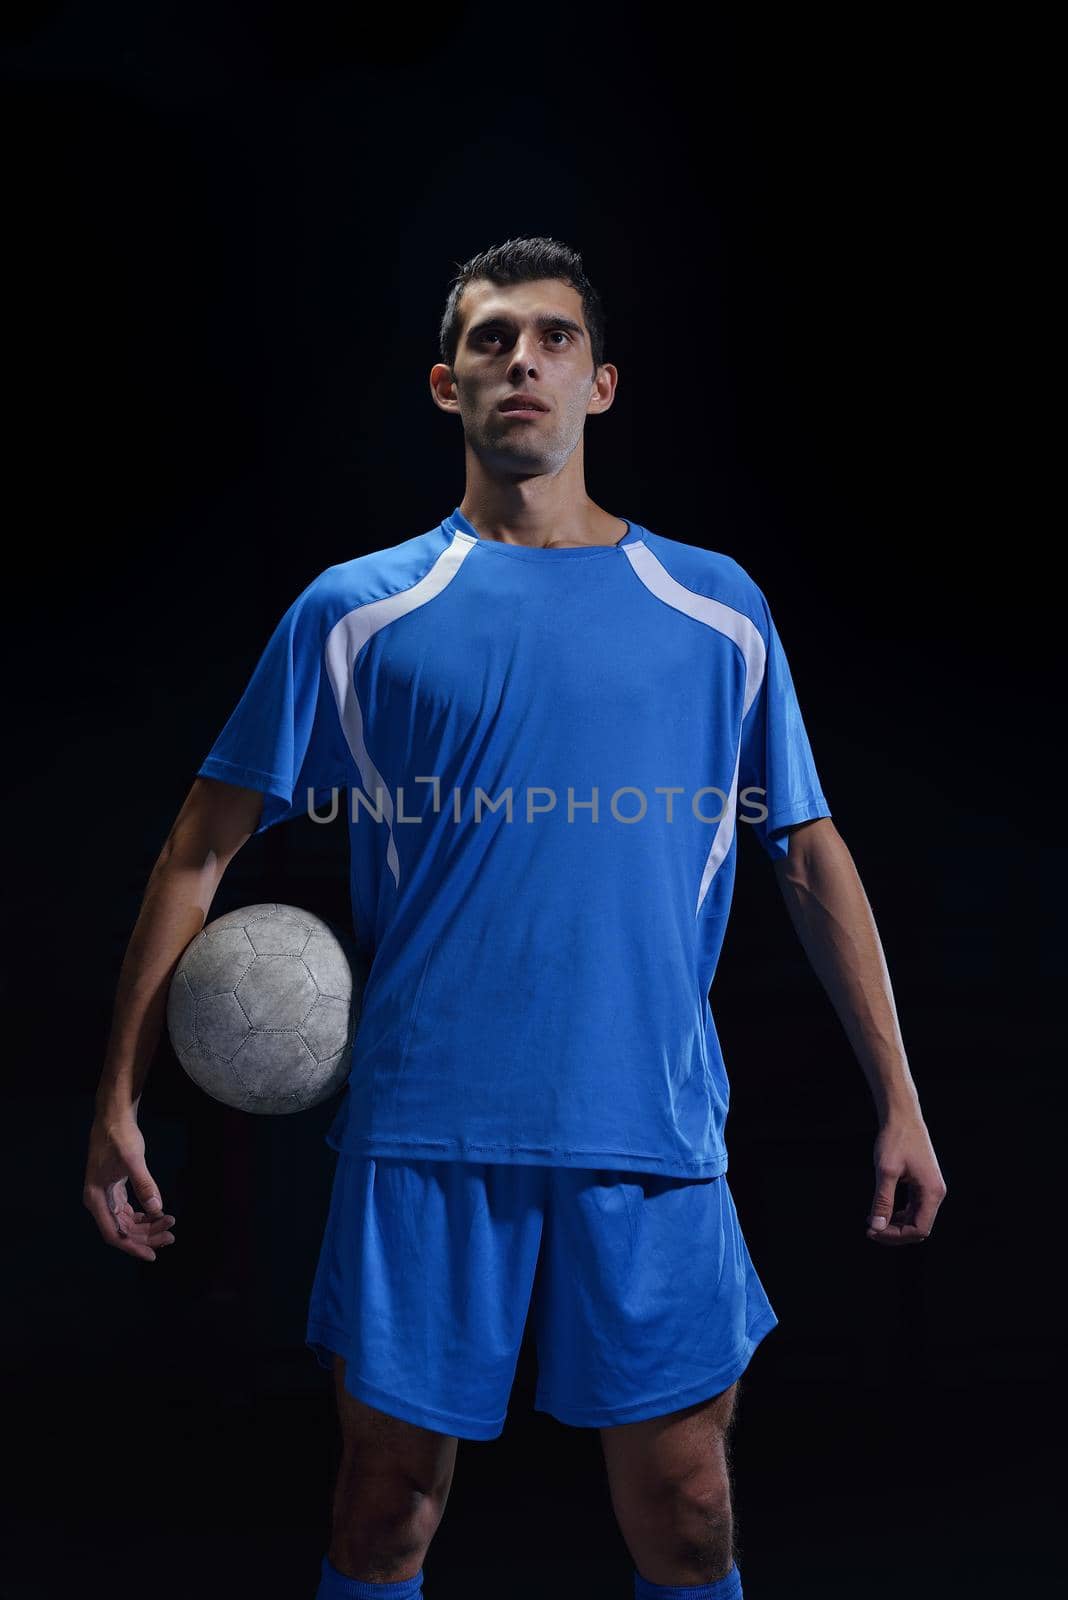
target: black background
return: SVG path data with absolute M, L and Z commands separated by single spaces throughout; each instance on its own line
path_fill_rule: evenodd
M 911 1065 L 949 1193 L 928 1244 L 894 1252 L 866 1241 L 875 1112 L 842 1030 L 795 937 L 760 847 L 743 836 L 734 909 L 712 998 L 731 1081 L 730 1180 L 750 1250 L 780 1320 L 744 1377 L 735 1436 L 735 1505 L 746 1599 L 1045 1594 L 1054 1581 L 1055 1195 L 1060 836 L 1046 810 L 1059 791 L 1055 521 L 1038 481 L 1053 429 L 1033 376 L 1046 368 L 1050 182 L 1043 169 L 1046 41 L 914 14 L 732 8 L 732 14 L 467 5 L 394 7 L 377 20 L 343 4 L 105 3 L 9 5 L 0 28 L 5 147 L 8 605 L 7 1305 L 0 1323 L 8 1465 L 0 1597 L 314 1595 L 339 1447 L 330 1380 L 302 1339 L 335 1158 L 322 1141 L 334 1106 L 277 1120 L 230 1113 L 195 1090 L 163 1040 L 139 1119 L 178 1242 L 144 1265 L 107 1248 L 81 1201 L 86 1142 L 118 971 L 151 866 L 193 778 L 287 604 L 324 566 L 428 530 L 463 499 L 461 424 L 434 409 L 427 380 L 453 264 L 504 238 L 545 233 L 578 247 L 607 307 L 607 356 L 621 374 L 613 408 L 586 426 L 586 487 L 606 511 L 738 558 L 767 593 L 788 654 L 825 791 L 874 905 Z M 632 1566 L 613 1519 L 596 1435 L 531 1411 L 537 1359 L 527 1336 L 502 1439 L 462 1444 L 450 1504 L 426 1562 L 427 1596 L 630 1596 Z M 345 920 L 345 832 L 297 820 L 247 844 L 224 880 L 212 912 L 276 898 Z

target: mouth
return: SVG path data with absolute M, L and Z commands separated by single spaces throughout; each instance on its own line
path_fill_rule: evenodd
M 497 409 L 503 414 L 529 417 L 544 414 L 548 408 L 528 396 L 509 397 L 499 404 Z

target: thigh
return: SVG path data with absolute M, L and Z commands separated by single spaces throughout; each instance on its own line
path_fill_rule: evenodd
M 628 1171 L 556 1170 L 546 1213 L 544 1258 L 534 1296 L 540 1379 L 534 1405 L 570 1425 L 608 1427 L 666 1417 L 698 1407 L 729 1390 L 744 1371 L 758 1343 L 778 1322 L 748 1253 L 725 1174 L 713 1179 L 689 1179 Z M 711 1410 L 719 1418 L 728 1401 Z
M 739 1382 L 737 1378 L 727 1389 L 705 1401 L 671 1413 L 640 1421 L 599 1428 L 600 1437 L 613 1503 L 617 1508 L 650 1505 L 681 1490 L 702 1493 L 729 1482 L 729 1435 L 735 1414 Z
M 345 1358 L 334 1352 L 333 1363 L 335 1393 L 344 1453 L 344 1471 L 367 1483 L 381 1482 L 384 1486 L 397 1487 L 433 1497 L 445 1504 L 455 1468 L 458 1440 L 452 1436 L 423 1427 L 372 1407 L 349 1392 L 344 1383 Z

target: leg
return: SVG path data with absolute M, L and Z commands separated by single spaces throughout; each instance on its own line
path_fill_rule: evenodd
M 735 1561 L 733 1511 L 731 1497 L 729 1435 L 738 1389 L 738 1379 L 728 1389 L 705 1402 L 660 1417 L 599 1429 L 614 1513 L 636 1569 L 648 1582 L 665 1586 L 710 1584 L 727 1575 Z
M 366 1582 L 397 1582 L 417 1574 L 443 1514 L 455 1467 L 457 1439 L 388 1415 L 351 1396 L 343 1385 L 345 1358 L 334 1354 L 334 1378 L 344 1448 L 333 1499 L 332 1536 L 327 1557 L 342 1575 Z

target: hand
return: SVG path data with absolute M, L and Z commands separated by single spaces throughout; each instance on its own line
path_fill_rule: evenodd
M 106 1118 L 98 1113 L 92 1125 L 82 1201 L 91 1212 L 106 1243 L 143 1260 L 156 1260 L 155 1250 L 175 1242 L 175 1235 L 169 1231 L 176 1218 L 164 1212 L 158 1189 L 145 1164 L 143 1135 L 138 1127 L 134 1111 Z M 145 1210 L 135 1210 L 127 1197 L 126 1187 L 129 1180 Z
M 874 1148 L 876 1176 L 875 1197 L 866 1236 L 885 1245 L 899 1245 L 920 1242 L 929 1237 L 936 1214 L 947 1192 L 923 1119 L 917 1115 L 895 1117 L 891 1115 L 880 1129 Z M 910 1193 L 904 1207 L 894 1209 L 896 1184 L 902 1180 Z M 881 1218 L 878 1228 L 872 1225 Z

